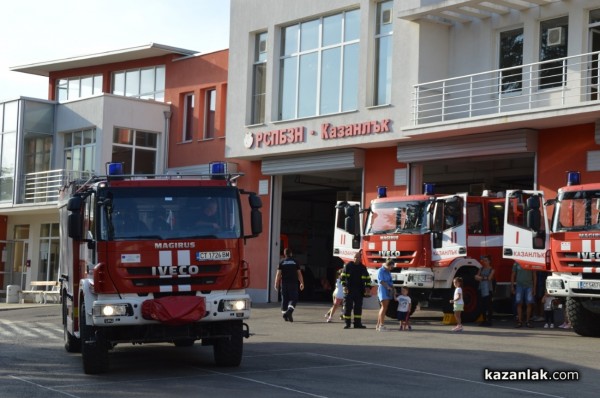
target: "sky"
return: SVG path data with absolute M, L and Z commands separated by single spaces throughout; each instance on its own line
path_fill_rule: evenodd
M 229 0 L 11 0 L 0 2 L 0 14 L 2 18 L 0 25 L 0 102 L 22 96 L 47 99 L 48 78 L 9 70 L 14 67 L 145 45 L 155 43 L 206 53 L 229 48 Z

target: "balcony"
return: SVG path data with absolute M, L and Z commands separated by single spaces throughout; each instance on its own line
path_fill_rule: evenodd
M 564 110 L 570 108 L 594 105 L 600 105 L 598 76 L 600 51 L 508 68 L 489 71 L 446 79 L 422 83 L 415 85 L 412 94 L 411 126 L 416 127 L 424 127 L 428 125 L 455 123 L 501 116 L 520 115 L 538 111 Z
M 92 173 L 69 170 L 52 170 L 44 172 L 30 173 L 24 176 L 23 192 L 22 196 L 24 204 L 33 204 L 40 205 L 57 203 L 60 189 L 66 185 L 70 181 L 77 179 L 89 178 Z

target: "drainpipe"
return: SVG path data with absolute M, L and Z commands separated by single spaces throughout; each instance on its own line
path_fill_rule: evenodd
M 166 174 L 168 169 L 168 162 L 169 146 L 170 124 L 170 119 L 173 113 L 169 110 L 163 112 L 165 121 L 164 132 L 164 143 L 163 147 L 164 149 L 164 153 L 163 160 L 164 158 L 163 171 L 161 174 Z

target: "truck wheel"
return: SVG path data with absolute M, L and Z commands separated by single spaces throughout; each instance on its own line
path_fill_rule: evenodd
M 109 355 L 108 357 L 109 346 L 108 342 L 102 337 L 100 333 L 96 333 L 96 328 L 87 325 L 86 321 L 85 304 L 83 300 L 81 301 L 79 312 L 80 331 L 81 341 L 81 348 L 84 371 L 87 374 L 96 374 L 108 372 L 109 367 Z
M 70 333 L 67 328 L 67 309 L 66 298 L 62 298 L 62 317 L 64 337 L 65 348 L 67 352 L 74 353 L 81 352 L 81 340 Z
M 462 322 L 474 322 L 478 319 L 481 314 L 481 308 L 480 299 L 478 293 L 478 283 L 473 276 L 469 275 L 462 275 L 463 281 L 463 286 L 462 286 L 464 302 L 464 310 L 461 317 Z
M 242 321 L 229 321 L 227 322 L 222 322 L 218 327 L 217 334 L 223 335 L 227 335 L 230 337 L 226 337 L 215 339 L 213 347 L 214 359 L 217 366 L 231 367 L 240 365 L 243 352 L 243 328 Z
M 590 337 L 600 337 L 600 316 L 586 309 L 582 304 L 581 299 L 571 298 L 567 298 L 567 309 L 569 320 L 575 332 L 581 336 Z

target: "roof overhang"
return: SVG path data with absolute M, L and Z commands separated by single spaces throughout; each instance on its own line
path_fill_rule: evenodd
M 192 56 L 198 53 L 195 51 L 153 43 L 146 45 L 105 52 L 86 55 L 63 59 L 12 67 L 9 69 L 13 71 L 48 77 L 51 72 L 101 65 L 134 60 L 156 57 L 172 54 L 184 56 Z
M 399 12 L 398 17 L 406 20 L 418 22 L 421 21 L 427 21 L 450 25 L 461 23 L 461 24 L 489 18 L 495 15 L 500 16 L 513 12 L 522 12 L 532 8 L 545 6 L 563 0 L 446 0 L 432 5 Z

